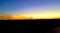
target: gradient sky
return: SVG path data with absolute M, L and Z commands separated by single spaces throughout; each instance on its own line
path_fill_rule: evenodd
M 57 13 L 55 12 L 59 13 L 58 12 L 60 13 L 60 0 L 0 0 L 0 14 L 31 14 L 44 13 L 55 13 L 53 12 Z

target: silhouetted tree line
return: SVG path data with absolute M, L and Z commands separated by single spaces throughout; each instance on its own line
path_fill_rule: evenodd
M 4 15 L 0 15 L 0 18 L 1 20 L 10 19 L 12 18 L 12 15 L 8 15 L 2 14 Z
M 13 19 L 12 15 L 10 14 L 5 15 L 7 14 L 2 14 L 4 15 L 0 15 L 0 20 L 11 20 L 11 17 Z M 32 17 L 26 18 L 28 17 L 21 16 L 18 18 L 23 19 L 27 19 L 25 18 L 30 19 L 34 19 Z M 16 15 L 16 17 L 17 17 L 17 16 Z M 16 18 L 15 17 L 15 19 L 16 19 Z

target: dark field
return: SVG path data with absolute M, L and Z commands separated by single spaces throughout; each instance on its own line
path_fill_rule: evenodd
M 28 33 L 30 32 L 33 33 L 35 32 L 36 33 L 40 32 L 38 33 L 50 33 L 50 31 L 53 31 L 51 30 L 57 26 L 60 26 L 60 19 L 36 19 L 34 20 L 30 19 L 28 20 L 1 20 L 0 23 L 0 32 L 19 32 L 22 33 L 20 32 Z

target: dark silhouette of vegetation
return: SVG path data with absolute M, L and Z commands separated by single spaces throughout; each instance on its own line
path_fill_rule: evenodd
M 0 19 L 3 20 L 8 20 L 12 18 L 12 15 L 8 15 L 2 14 L 4 15 L 0 15 Z

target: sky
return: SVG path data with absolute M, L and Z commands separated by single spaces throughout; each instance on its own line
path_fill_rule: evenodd
M 39 14 L 44 15 L 42 14 L 46 15 L 45 14 L 49 15 L 53 15 L 52 14 L 56 16 L 56 15 L 60 15 L 60 0 L 0 0 L 0 14 L 16 14 L 23 15 L 21 14 L 26 15 L 39 15 L 37 14 L 41 15 Z

